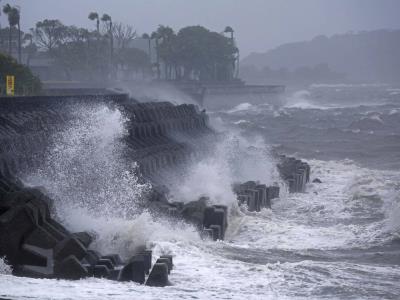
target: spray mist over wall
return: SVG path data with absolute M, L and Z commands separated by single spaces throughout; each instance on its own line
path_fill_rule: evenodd
M 135 163 L 124 159 L 125 148 L 123 139 L 127 133 L 124 124 L 126 120 L 118 109 L 111 108 L 103 104 L 78 104 L 67 108 L 72 117 L 63 131 L 55 133 L 51 138 L 53 144 L 48 150 L 47 157 L 41 168 L 26 178 L 29 183 L 44 186 L 56 202 L 56 208 L 60 217 L 71 209 L 86 209 L 93 215 L 98 215 L 112 217 L 116 216 L 125 218 L 135 213 L 137 202 L 150 185 L 140 183 L 136 174 L 137 168 Z
M 214 145 L 210 145 L 208 150 L 205 156 L 189 165 L 183 177 L 173 183 L 173 196 L 178 201 L 188 202 L 197 200 L 203 196 L 209 197 L 212 204 L 222 204 L 231 207 L 237 207 L 236 195 L 232 192 L 232 185 L 236 183 L 250 181 L 258 181 L 270 185 L 279 180 L 274 160 L 266 148 L 264 140 L 260 137 L 251 138 L 242 136 L 239 132 L 227 131 L 218 137 L 218 141 Z

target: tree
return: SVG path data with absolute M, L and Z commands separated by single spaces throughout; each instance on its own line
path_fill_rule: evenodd
M 231 37 L 231 40 L 235 39 L 233 37 L 234 29 L 233 31 L 232 27 L 228 26 L 226 26 L 224 32 L 225 33 L 230 33 Z
M 3 8 L 3 12 L 7 15 L 9 24 L 9 55 L 13 54 L 12 53 L 12 28 L 16 26 L 17 24 L 19 27 L 19 18 L 20 18 L 19 14 L 19 10 L 15 7 L 10 6 L 10 4 L 6 4 Z
M 23 40 L 25 42 L 29 42 L 25 49 L 28 55 L 27 57 L 27 61 L 26 63 L 28 67 L 30 65 L 30 61 L 33 55 L 37 52 L 37 47 L 35 43 L 34 45 L 33 38 L 33 34 L 31 33 L 25 33 Z M 31 29 L 31 32 L 35 31 L 32 29 Z
M 115 23 L 112 28 L 113 35 L 116 41 L 117 47 L 117 48 L 124 49 L 130 42 L 134 40 L 136 36 L 136 32 L 133 28 L 133 27 L 129 25 L 125 25 L 121 23 Z
M 93 21 L 96 20 L 96 26 L 97 32 L 99 35 L 100 31 L 100 20 L 99 16 L 97 12 L 91 12 L 88 16 L 89 19 Z
M 160 59 L 159 52 L 159 40 L 160 36 L 159 36 L 158 32 L 152 32 L 151 37 L 151 39 L 154 39 L 156 44 L 156 59 L 157 75 L 157 79 L 159 80 L 161 76 L 160 71 L 160 64 L 159 57 Z
M 120 66 L 122 70 L 126 71 L 128 76 L 129 73 L 136 72 L 136 73 L 140 72 L 144 78 L 146 73 L 150 73 L 151 69 L 151 66 L 149 58 L 145 51 L 135 48 L 122 48 L 118 50 L 117 61 Z
M 176 35 L 172 28 L 167 26 L 159 25 L 157 31 L 160 41 L 161 39 L 161 44 L 159 44 L 158 50 L 160 58 L 164 61 L 164 65 L 165 77 L 167 79 L 171 79 L 173 66 L 176 62 L 175 63 L 176 53 Z
M 21 42 L 22 44 L 21 37 L 20 20 L 20 9 L 18 8 L 14 8 L 14 14 L 15 14 L 17 19 L 18 33 L 18 60 L 20 64 L 22 61 Z
M 9 54 L 9 48 L 10 40 L 9 42 L 10 31 L 10 27 L 8 26 L 0 29 L 0 51 Z M 19 34 L 17 27 L 16 28 L 15 26 L 11 28 L 11 48 L 12 46 L 11 52 L 13 53 L 16 46 L 18 42 L 18 38 Z M 21 32 L 22 37 L 23 36 L 23 32 Z
M 232 46 L 236 47 L 236 51 L 237 55 L 235 59 L 233 67 L 236 65 L 236 78 L 238 78 L 239 74 L 239 68 L 240 58 L 240 54 L 239 50 L 235 45 L 234 35 L 234 31 L 232 27 L 228 26 L 226 26 L 224 32 L 225 33 L 230 33 L 230 37 L 232 45 Z
M 149 34 L 145 33 L 142 36 L 142 38 L 147 40 L 148 42 L 148 55 L 151 62 L 151 38 Z
M 103 14 L 102 18 L 101 19 L 105 24 L 106 28 L 110 38 L 110 51 L 111 63 L 113 60 L 113 53 L 114 49 L 113 38 L 113 31 L 112 33 L 113 24 L 111 16 L 110 16 L 107 14 Z
M 184 70 L 184 78 L 187 79 L 192 78 L 202 80 L 228 80 L 232 78 L 232 65 L 235 58 L 235 54 L 237 50 L 228 38 L 216 32 L 212 32 L 205 28 L 200 26 L 190 26 L 181 29 L 177 35 L 177 55 L 179 58 L 179 64 L 181 64 Z
M 11 56 L 7 56 L 0 53 L 0 94 L 5 94 L 5 89 L 6 75 L 12 75 L 16 77 L 15 86 L 15 93 L 18 95 L 34 95 L 40 93 L 41 89 L 41 84 L 40 79 L 33 75 L 29 68 L 17 63 Z
M 36 27 L 34 32 L 35 36 L 38 46 L 47 51 L 52 55 L 54 48 L 61 44 L 67 35 L 66 28 L 59 20 L 50 20 L 46 19 L 43 21 L 37 22 Z

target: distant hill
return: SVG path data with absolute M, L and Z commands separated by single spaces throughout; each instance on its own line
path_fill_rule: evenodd
M 377 82 L 400 82 L 400 30 L 377 30 L 375 31 L 341 34 L 330 37 L 322 36 L 318 36 L 310 41 L 307 41 L 285 44 L 278 47 L 265 53 L 253 53 L 243 59 L 241 63 L 245 70 L 254 67 L 261 69 L 266 67 L 275 70 L 282 70 L 286 69 L 290 72 L 300 68 L 306 67 L 310 68 L 320 65 L 327 65 L 332 72 L 344 74 L 348 80 L 354 81 Z

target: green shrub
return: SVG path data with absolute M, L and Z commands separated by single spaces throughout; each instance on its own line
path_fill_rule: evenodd
M 11 75 L 15 76 L 15 95 L 36 95 L 40 93 L 41 89 L 41 84 L 40 79 L 32 74 L 31 70 L 27 67 L 17 63 L 12 57 L 0 53 L 0 94 L 5 96 L 6 92 L 6 76 Z

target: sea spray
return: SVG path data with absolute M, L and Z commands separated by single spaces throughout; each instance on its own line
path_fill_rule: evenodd
M 89 211 L 81 210 L 70 211 L 66 216 L 70 224 L 70 228 L 75 231 L 83 230 L 93 232 L 96 238 L 91 246 L 102 253 L 117 253 L 124 259 L 129 259 L 131 255 L 137 251 L 138 247 L 145 245 L 149 247 L 167 242 L 173 242 L 179 240 L 183 242 L 200 242 L 201 240 L 196 228 L 190 224 L 179 221 L 175 221 L 150 214 L 149 212 L 144 211 L 129 218 L 92 216 Z M 162 254 L 171 254 L 166 251 Z
M 46 158 L 41 167 L 31 174 L 27 174 L 24 179 L 29 184 L 44 187 L 54 201 L 54 208 L 58 217 L 67 228 L 76 231 L 88 230 L 94 233 L 101 242 L 106 240 L 122 253 L 122 249 L 128 241 L 121 241 L 118 237 L 118 230 L 122 230 L 122 226 L 116 226 L 113 221 L 121 223 L 140 217 L 140 206 L 143 194 L 151 188 L 150 184 L 139 180 L 137 172 L 137 166 L 134 159 L 127 159 L 124 139 L 127 133 L 125 126 L 127 120 L 118 109 L 109 107 L 104 104 L 96 103 L 92 104 L 79 104 L 68 106 L 66 113 L 71 116 L 63 130 L 55 133 L 50 137 L 52 144 L 46 154 Z M 135 240 L 135 234 L 128 233 L 124 236 L 130 241 L 134 241 L 135 246 L 145 241 L 139 238 Z M 99 250 L 107 247 L 99 244 Z M 105 225 L 109 226 L 109 231 L 105 230 Z M 138 226 L 130 226 L 131 230 Z M 109 233 L 114 229 L 113 235 Z
M 124 144 L 123 139 L 127 133 L 124 124 L 126 120 L 118 109 L 113 109 L 103 104 L 83 105 L 71 107 L 73 117 L 64 130 L 56 133 L 52 136 L 53 144 L 48 151 L 44 164 L 33 174 L 27 177 L 27 181 L 33 184 L 44 186 L 55 200 L 57 212 L 61 215 L 70 209 L 74 209 L 78 207 L 88 208 L 91 213 L 104 216 L 117 216 L 126 217 L 133 214 L 138 200 L 144 191 L 149 188 L 148 184 L 140 184 L 136 172 L 136 165 L 134 161 L 124 159 Z
M 11 266 L 8 265 L 5 258 L 4 257 L 0 257 L 0 274 L 10 274 L 12 273 L 12 269 Z
M 259 181 L 264 184 L 271 185 L 276 181 L 280 180 L 277 173 L 276 167 L 276 163 L 268 150 L 263 139 L 259 137 L 242 137 L 239 132 L 231 132 L 227 132 L 219 138 L 215 145 L 210 146 L 206 155 L 198 161 L 193 162 L 187 169 L 185 176 L 179 182 L 175 182 L 172 190 L 175 198 L 180 201 L 193 201 L 203 196 L 210 197 L 210 204 L 222 204 L 231 207 L 237 207 L 237 199 L 232 190 L 232 186 L 234 183 L 250 181 Z

